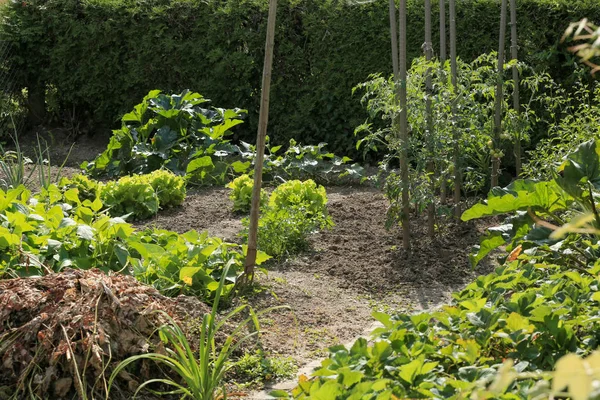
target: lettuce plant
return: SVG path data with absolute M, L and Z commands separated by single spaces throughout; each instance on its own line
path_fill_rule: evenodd
M 148 218 L 154 215 L 158 212 L 159 204 L 158 196 L 152 186 L 138 177 L 133 176 L 131 177 L 124 177 L 117 181 L 112 181 L 103 185 L 101 191 L 101 199 L 104 205 L 109 209 L 109 213 L 114 216 L 121 216 L 130 215 L 135 219 L 143 219 Z
M 304 182 L 295 180 L 287 182 L 276 188 L 270 196 L 268 204 L 263 208 L 259 224 L 258 245 L 259 249 L 274 257 L 279 257 L 300 252 L 308 248 L 308 236 L 318 230 L 330 228 L 334 224 L 327 212 L 327 197 L 324 187 L 316 185 L 315 181 L 309 180 Z M 247 227 L 249 222 L 246 218 L 243 222 Z
M 231 182 L 227 184 L 227 188 L 233 189 L 228 197 L 233 201 L 234 205 L 233 210 L 241 212 L 249 212 L 251 207 L 253 187 L 254 182 L 251 176 L 244 174 L 235 179 Z M 267 196 L 263 189 L 261 189 L 261 205 L 265 204 L 267 200 Z
M 81 174 L 77 174 L 69 178 L 62 178 L 59 183 L 58 187 L 62 190 L 68 190 L 74 188 L 78 189 L 78 193 L 80 201 L 89 200 L 94 201 L 98 195 L 101 186 L 99 182 L 95 180 L 91 179 L 85 175 Z
M 186 197 L 186 181 L 184 177 L 176 175 L 170 171 L 164 170 L 158 170 L 143 176 L 140 178 L 150 184 L 158 197 L 160 207 L 162 208 L 181 205 Z

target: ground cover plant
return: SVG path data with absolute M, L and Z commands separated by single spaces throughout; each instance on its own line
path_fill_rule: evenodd
M 101 212 L 104 207 L 100 199 L 79 201 L 76 187 L 62 192 L 52 185 L 36 197 L 23 187 L 0 193 L 1 239 L 0 273 L 4 278 L 22 276 L 40 276 L 53 272 L 59 272 L 68 267 L 88 270 L 95 267 L 107 273 L 112 271 L 133 275 L 139 280 L 158 289 L 164 294 L 173 296 L 185 293 L 210 301 L 226 266 L 229 272 L 222 295 L 228 295 L 234 287 L 237 277 L 242 270 L 244 251 L 241 245 L 226 243 L 205 233 L 190 231 L 181 235 L 171 231 L 156 229 L 137 230 L 121 218 L 109 216 Z M 264 261 L 267 257 L 263 255 L 258 261 Z
M 574 398 L 587 398 L 593 391 L 588 381 L 580 388 L 581 376 L 582 360 L 567 354 L 588 355 L 598 346 L 598 321 L 596 317 L 599 309 L 598 254 L 600 222 L 597 218 L 595 199 L 599 189 L 600 142 L 592 141 L 582 145 L 564 161 L 553 181 L 517 181 L 506 188 L 493 191 L 485 204 L 477 204 L 462 215 L 464 220 L 514 212 L 504 225 L 490 230 L 475 257 L 475 261 L 507 241 L 509 254 L 493 273 L 481 277 L 453 296 L 453 302 L 436 311 L 407 315 L 373 314 L 385 327 L 374 330 L 374 343 L 359 338 L 350 349 L 340 346 L 330 348 L 330 355 L 314 373 L 312 380 L 302 379 L 292 398 L 391 398 L 396 397 L 427 398 L 459 398 L 473 396 L 490 396 L 494 398 L 547 398 L 550 393 L 560 393 L 567 387 Z M 548 382 L 553 375 L 544 373 L 556 367 L 562 375 L 555 375 L 551 387 Z M 514 364 L 502 364 L 508 359 L 514 360 Z M 568 365 L 577 369 L 568 372 Z M 284 398 L 288 394 L 274 393 Z

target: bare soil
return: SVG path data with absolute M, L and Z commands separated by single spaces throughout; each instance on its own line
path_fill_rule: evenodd
M 485 226 L 441 221 L 444 228 L 436 239 L 426 237 L 424 218 L 416 217 L 413 226 L 413 247 L 409 253 L 401 249 L 402 237 L 401 229 L 386 230 L 384 226 L 388 204 L 382 193 L 375 188 L 361 186 L 357 187 L 327 187 L 329 202 L 328 208 L 335 225 L 331 230 L 318 233 L 311 238 L 312 250 L 286 261 L 271 261 L 266 265 L 267 275 L 258 274 L 259 291 L 239 300 L 247 302 L 258 310 L 277 305 L 288 305 L 291 309 L 271 313 L 262 318 L 263 332 L 261 336 L 263 348 L 272 353 L 293 356 L 300 366 L 325 354 L 330 345 L 345 343 L 359 335 L 372 323 L 371 313 L 375 311 L 402 312 L 430 308 L 447 300 L 451 292 L 462 287 L 476 277 L 469 264 L 468 255 L 472 245 L 476 244 Z M 184 232 L 190 229 L 208 230 L 209 234 L 239 243 L 238 233 L 242 230 L 241 215 L 233 213 L 227 190 L 222 188 L 206 188 L 190 191 L 183 206 L 162 212 L 155 218 L 139 226 L 154 226 Z

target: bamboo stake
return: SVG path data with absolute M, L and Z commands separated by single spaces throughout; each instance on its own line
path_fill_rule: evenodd
M 254 181 L 251 206 L 247 253 L 244 268 L 244 278 L 246 282 L 252 282 L 254 275 L 254 271 L 257 253 L 258 223 L 260 207 L 260 196 L 262 181 L 262 176 L 269 112 L 270 91 L 274 45 L 275 28 L 277 5 L 277 0 L 270 0 L 269 5 L 263 72 L 260 109 L 259 116 L 259 123 L 257 135 L 256 158 L 255 162 Z
M 440 60 L 442 67 L 446 59 L 446 19 L 445 0 L 439 0 L 440 22 Z
M 395 0 L 389 0 L 389 9 L 391 42 L 392 50 L 392 61 L 394 78 L 397 83 L 399 79 L 399 57 L 398 53 L 399 49 L 398 44 L 398 36 L 396 16 L 396 11 Z
M 407 111 L 407 60 L 406 47 L 407 43 L 406 24 L 406 0 L 400 0 L 399 15 L 399 90 L 400 108 L 401 106 L 400 117 L 400 136 L 402 148 L 402 153 L 400 162 L 401 172 L 401 178 L 403 186 L 402 191 L 402 203 L 403 207 L 402 218 L 403 240 L 403 248 L 410 251 L 409 200 L 409 185 L 408 162 L 408 134 Z
M 518 59 L 518 48 L 517 23 L 516 4 L 516 0 L 510 0 L 511 22 L 511 57 L 514 61 Z M 515 64 L 512 69 L 512 75 L 514 84 L 513 99 L 513 107 L 516 112 L 520 114 L 520 105 L 519 74 L 518 68 Z M 515 159 L 516 177 L 519 178 L 521 174 L 522 165 L 521 154 L 521 142 L 520 131 L 518 135 L 515 139 L 514 150 Z
M 453 125 L 454 159 L 454 205 L 455 217 L 459 220 L 461 213 L 461 209 L 460 205 L 461 197 L 461 182 L 462 176 L 460 168 L 460 147 L 459 143 L 460 137 L 460 133 L 456 125 L 456 117 L 457 113 L 456 106 L 456 101 L 454 101 L 452 108 L 453 117 L 454 121 Z M 457 76 L 457 65 L 456 42 L 456 15 L 455 0 L 449 0 L 450 28 L 450 51 L 452 83 L 454 91 L 454 95 L 458 97 Z
M 502 0 L 501 5 L 501 15 L 499 40 L 498 63 L 498 73 L 495 98 L 495 111 L 494 134 L 494 151 L 498 151 L 502 129 L 502 112 L 503 90 L 503 79 L 504 57 L 507 11 L 507 0 Z M 498 186 L 498 179 L 500 162 L 500 158 L 493 155 L 492 160 L 491 188 Z
M 440 78 L 445 81 L 444 66 L 446 59 L 446 52 L 447 48 L 446 39 L 446 11 L 445 0 L 439 0 L 440 34 Z M 440 200 L 441 204 L 446 204 L 447 190 L 447 178 L 443 171 L 440 177 L 441 181 L 440 188 Z
M 436 209 L 433 196 L 435 195 L 435 169 L 434 154 L 435 150 L 434 137 L 434 131 L 432 111 L 432 85 L 431 70 L 429 67 L 426 72 L 426 118 L 427 132 L 426 139 L 428 142 L 428 155 L 427 170 L 430 180 L 431 193 L 432 197 L 428 206 L 428 234 L 431 238 L 435 236 L 435 215 Z M 431 18 L 431 0 L 425 0 L 425 39 L 424 48 L 426 60 L 430 62 L 433 57 L 432 33 Z

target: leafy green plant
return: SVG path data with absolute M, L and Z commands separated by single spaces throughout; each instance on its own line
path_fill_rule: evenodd
M 239 149 L 228 142 L 225 138 L 233 127 L 242 123 L 243 110 L 237 109 L 205 108 L 205 104 L 210 101 L 198 94 L 186 90 L 180 94 L 166 95 L 154 89 L 131 112 L 123 116 L 121 129 L 115 130 L 106 150 L 93 161 L 82 165 L 90 174 L 114 177 L 132 174 L 148 173 L 160 169 L 165 168 L 178 174 L 189 174 L 191 180 L 198 183 L 210 183 L 214 180 L 223 182 L 230 166 L 221 159 L 227 155 L 239 153 Z
M 94 201 L 98 197 L 100 190 L 101 185 L 98 181 L 91 179 L 87 176 L 82 174 L 77 174 L 69 178 L 61 178 L 58 185 L 59 188 L 64 191 L 75 188 L 78 190 L 78 196 L 81 201 L 87 200 Z
M 156 214 L 160 208 L 182 205 L 186 195 L 185 178 L 166 171 L 160 170 L 147 174 L 122 177 L 117 181 L 111 181 L 104 184 L 97 184 L 100 197 L 103 203 L 107 207 L 110 214 L 114 216 L 131 216 L 137 219 L 143 219 L 148 218 Z M 83 186 L 82 190 L 87 190 L 86 185 L 93 186 L 93 181 L 77 178 L 79 185 Z
M 291 357 L 274 356 L 268 356 L 264 351 L 257 349 L 254 353 L 247 352 L 236 361 L 232 369 L 235 379 L 236 384 L 244 383 L 245 386 L 260 385 L 266 382 L 271 382 L 280 380 L 293 378 L 297 369 L 296 365 Z
M 153 216 L 158 212 L 159 206 L 159 200 L 157 195 L 151 185 L 144 180 L 136 176 L 127 176 L 116 181 L 112 181 L 102 185 L 100 192 L 100 197 L 103 204 L 107 207 L 110 214 L 114 216 L 131 216 L 136 219 L 145 219 Z
M 166 170 L 157 170 L 141 177 L 151 185 L 157 195 L 159 201 L 159 205 L 161 208 L 177 206 L 182 204 L 186 196 L 186 181 L 184 177 L 176 175 Z
M 232 190 L 229 197 L 234 203 L 233 210 L 241 212 L 249 212 L 251 207 L 252 194 L 254 181 L 250 175 L 244 174 L 235 179 L 226 186 Z M 267 196 L 265 191 L 261 188 L 261 205 L 265 204 L 267 200 Z
M 227 268 L 222 296 L 231 295 L 239 274 L 243 271 L 245 248 L 239 244 L 226 243 L 203 232 L 190 231 L 183 234 L 166 230 L 152 229 L 137 231 L 120 217 L 111 218 L 103 212 L 105 208 L 100 198 L 80 200 L 77 187 L 64 190 L 52 185 L 34 197 L 22 186 L 7 192 L 0 191 L 0 218 L 4 221 L 0 226 L 0 277 L 37 276 L 60 271 L 67 267 L 85 269 L 97 268 L 105 272 L 119 272 L 134 275 L 139 281 L 153 286 L 165 295 L 176 296 L 180 294 L 195 295 L 208 302 L 212 301 L 219 282 Z M 256 262 L 260 264 L 270 257 L 260 252 Z
M 112 373 L 109 382 L 109 389 L 117 375 L 129 365 L 140 360 L 148 360 L 153 361 L 165 367 L 176 375 L 179 380 L 169 378 L 149 380 L 143 383 L 137 388 L 134 397 L 147 386 L 156 383 L 170 386 L 174 390 L 160 394 L 178 394 L 195 399 L 211 400 L 228 397 L 223 384 L 224 375 L 233 365 L 230 361 L 233 352 L 250 339 L 258 334 L 260 327 L 258 320 L 258 316 L 279 307 L 264 310 L 257 314 L 247 305 L 239 306 L 222 318 L 218 318 L 218 308 L 228 272 L 229 266 L 226 266 L 215 291 L 215 296 L 211 312 L 203 317 L 197 351 L 194 351 L 184 332 L 169 315 L 165 315 L 170 323 L 161 327 L 159 331 L 166 353 L 150 353 L 131 357 L 119 364 Z M 234 317 L 247 310 L 251 316 L 236 324 L 223 343 L 218 342 L 217 335 Z M 253 328 L 253 332 L 245 333 L 249 323 Z
M 183 234 L 165 230 L 155 229 L 149 229 L 135 233 L 127 243 L 130 253 L 136 258 L 130 260 L 134 275 L 139 280 L 155 287 L 163 293 L 174 296 L 180 294 L 196 295 L 206 299 L 213 298 L 219 282 L 227 269 L 226 280 L 222 289 L 222 296 L 229 295 L 234 288 L 238 275 L 243 271 L 244 253 L 242 246 L 223 242 L 220 238 L 211 237 L 205 232 L 201 233 L 190 231 Z M 257 258 L 257 266 L 270 258 L 261 252 Z
M 308 235 L 314 232 L 332 227 L 333 223 L 327 212 L 327 197 L 324 187 L 317 185 L 313 180 L 301 181 L 296 180 L 286 182 L 275 189 L 270 196 L 268 204 L 262 211 L 258 224 L 258 248 L 270 255 L 276 257 L 292 254 L 305 250 L 308 246 Z M 249 223 L 248 219 L 244 219 L 243 224 L 247 227 Z
M 345 178 L 356 179 L 364 179 L 364 169 L 358 164 L 348 164 L 351 160 L 348 156 L 340 157 L 325 149 L 327 143 L 320 143 L 316 145 L 304 145 L 297 143 L 295 139 L 290 139 L 288 148 L 283 153 L 278 154 L 283 146 L 271 146 L 267 137 L 266 153 L 263 171 L 266 179 L 282 181 L 293 179 L 302 180 L 311 179 L 318 182 L 331 183 Z M 245 151 L 242 156 L 253 161 L 255 157 L 255 146 L 242 142 Z

